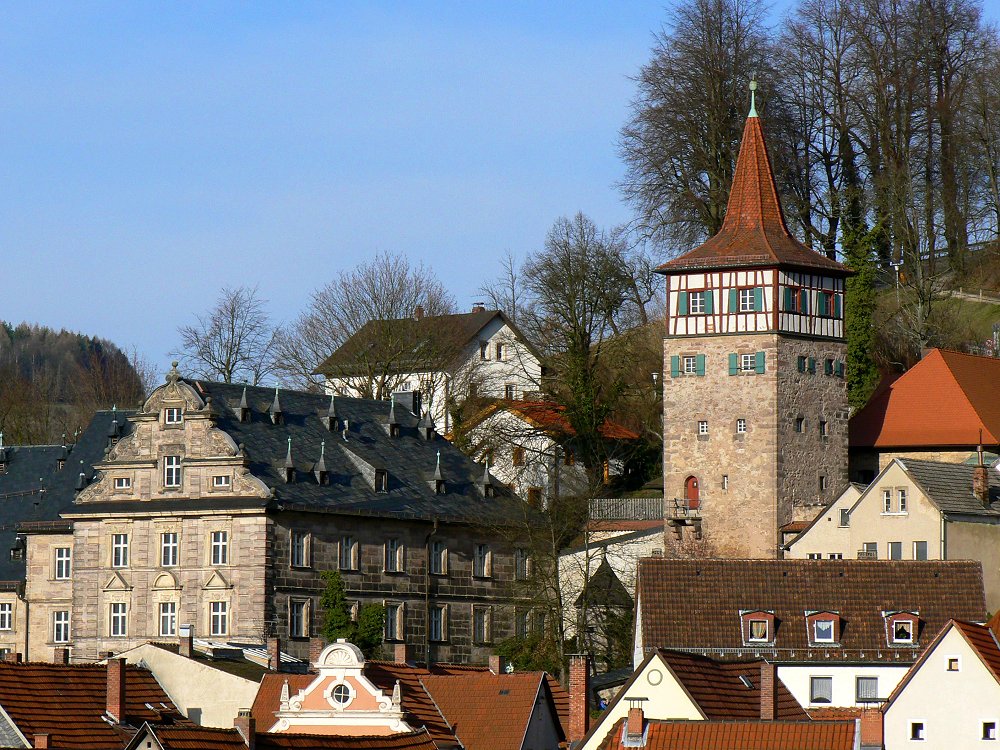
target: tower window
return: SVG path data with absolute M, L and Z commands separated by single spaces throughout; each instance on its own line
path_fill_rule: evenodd
M 689 314 L 704 314 L 707 312 L 706 307 L 706 293 L 702 291 L 700 292 L 690 292 L 688 302 Z
M 754 353 L 740 354 L 740 369 L 744 372 L 753 372 L 756 368 L 756 358 Z
M 737 434 L 745 434 L 747 431 L 747 420 L 744 418 L 738 418 L 736 422 L 736 430 Z
M 739 312 L 752 312 L 756 310 L 755 301 L 755 289 L 749 288 L 751 289 L 739 289 Z
M 827 477 L 824 475 L 819 475 L 819 489 L 821 492 L 827 490 L 828 483 L 827 482 Z
M 834 359 L 826 359 L 824 365 L 824 371 L 825 375 L 830 376 L 834 374 Z
M 802 417 L 797 417 L 795 420 L 795 432 L 800 433 L 804 432 L 805 424 L 805 419 Z
M 828 425 L 827 421 L 820 420 L 819 425 L 819 431 L 821 436 L 825 437 L 829 435 L 828 429 Z
M 724 490 L 728 490 L 729 486 L 729 479 L 728 475 L 723 475 L 722 478 L 722 489 Z
M 683 370 L 684 374 L 695 374 L 697 361 L 695 356 L 683 356 Z
M 708 429 L 708 420 L 698 420 L 698 435 L 708 435 L 709 430 Z
M 797 359 L 797 363 L 798 371 L 802 373 L 806 372 L 807 362 L 807 358 L 804 356 L 799 356 Z

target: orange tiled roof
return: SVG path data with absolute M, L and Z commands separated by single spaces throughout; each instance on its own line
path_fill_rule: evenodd
M 537 429 L 570 437 L 574 436 L 575 432 L 565 414 L 565 406 L 547 401 L 529 401 L 505 400 L 491 404 L 469 421 L 473 424 L 479 423 L 497 411 L 506 410 L 520 417 Z M 611 420 L 606 420 L 599 430 L 603 438 L 614 440 L 638 440 L 638 434 L 624 426 Z
M 175 720 L 183 724 L 187 723 L 148 670 L 133 666 L 126 666 L 126 690 L 125 723 L 131 727 L 113 726 L 104 720 L 107 698 L 107 665 L 65 665 L 34 663 L 0 663 L 0 704 L 23 735 L 30 739 L 36 734 L 48 734 L 50 746 L 70 750 L 120 750 L 134 732 L 134 728 L 148 721 Z
M 426 731 L 421 730 L 416 732 L 374 736 L 325 735 L 284 733 L 268 733 L 258 732 L 255 736 L 256 747 L 260 750 L 283 750 L 287 748 L 306 750 L 435 750 L 435 745 Z M 200 727 L 156 727 L 152 729 L 163 750 L 246 750 L 246 744 L 236 729 Z
M 976 446 L 981 429 L 983 443 L 994 447 L 1000 443 L 1000 400 L 996 397 L 1000 381 L 1000 359 L 972 355 L 935 348 L 886 389 L 872 398 L 867 405 L 851 418 L 849 425 L 851 447 L 901 447 Z
M 854 721 L 836 722 L 791 722 L 783 721 L 769 722 L 755 721 L 735 722 L 646 720 L 645 724 L 646 736 L 645 750 L 855 750 L 856 725 Z M 615 723 L 600 746 L 601 750 L 618 750 L 629 747 L 622 742 L 622 732 L 625 718 Z
M 746 122 L 723 225 L 719 232 L 700 246 L 660 266 L 657 271 L 667 274 L 699 268 L 721 268 L 739 266 L 769 266 L 778 265 L 821 270 L 831 275 L 846 275 L 851 273 L 845 266 L 814 251 L 793 237 L 786 225 L 776 187 L 759 118 L 751 115 Z
M 861 707 L 816 707 L 809 709 L 808 713 L 810 718 L 815 721 L 840 721 L 857 719 L 861 717 L 863 710 Z

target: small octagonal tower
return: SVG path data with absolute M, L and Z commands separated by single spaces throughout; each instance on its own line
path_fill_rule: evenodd
M 812 518 L 847 482 L 847 403 L 845 377 L 844 282 L 850 271 L 843 265 L 805 246 L 790 234 L 784 219 L 759 119 L 752 105 L 744 132 L 722 230 L 705 243 L 656 269 L 666 277 L 667 313 L 664 352 L 664 486 L 667 522 L 682 539 L 688 526 L 704 535 L 714 554 L 729 556 L 777 557 L 782 524 Z

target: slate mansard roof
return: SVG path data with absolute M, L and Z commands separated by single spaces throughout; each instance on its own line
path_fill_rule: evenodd
M 696 560 L 646 558 L 639 561 L 637 590 L 639 598 L 637 632 L 642 640 L 637 645 L 644 650 L 667 648 L 731 658 L 757 651 L 779 661 L 894 661 L 902 648 L 910 661 L 950 618 L 984 622 L 987 615 L 980 562 L 965 561 L 765 560 L 710 559 Z M 838 612 L 840 617 L 840 641 L 834 649 L 809 643 L 805 617 L 807 612 Z M 775 620 L 773 644 L 744 644 L 740 612 L 773 611 Z M 888 644 L 885 613 L 918 612 L 918 626 L 914 644 L 903 647 Z
M 94 475 L 93 464 L 103 459 L 112 432 L 118 431 L 118 438 L 126 435 L 132 429 L 125 412 L 108 410 L 96 413 L 74 444 L 53 446 L 6 446 L 1 449 L 6 471 L 0 475 L 0 581 L 24 580 L 25 574 L 25 560 L 11 560 L 9 551 L 14 543 L 17 529 L 23 524 L 35 524 L 59 521 L 59 514 L 72 506 L 81 471 L 88 482 Z M 59 460 L 65 460 L 63 468 L 59 468 Z
M 435 433 L 430 441 L 421 436 L 420 419 L 398 403 L 336 396 L 333 401 L 336 415 L 330 430 L 324 423 L 330 408 L 331 396 L 288 390 L 278 391 L 282 416 L 278 424 L 272 423 L 270 411 L 275 398 L 275 389 L 196 381 L 192 385 L 202 398 L 210 397 L 217 414 L 216 425 L 231 436 L 238 446 L 243 444 L 251 473 L 272 489 L 274 496 L 268 504 L 276 509 L 477 523 L 525 522 L 529 509 L 497 480 L 490 479 L 496 496 L 487 497 L 483 489 L 484 469 Z M 378 494 L 374 488 L 375 471 L 387 471 L 389 491 Z M 319 484 L 314 472 L 321 455 L 328 475 L 328 484 Z M 434 479 L 439 457 L 445 492 L 436 495 Z M 285 464 L 290 448 L 294 472 L 293 482 L 285 482 Z M 245 392 L 250 420 L 240 422 L 240 404 Z M 390 413 L 399 426 L 399 437 L 389 436 Z

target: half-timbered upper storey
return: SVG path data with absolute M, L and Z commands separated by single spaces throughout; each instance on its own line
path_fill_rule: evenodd
M 660 266 L 657 271 L 667 276 L 668 336 L 710 335 L 723 333 L 784 332 L 809 336 L 843 338 L 844 280 L 852 271 L 835 260 L 808 247 L 793 237 L 785 222 L 759 120 L 753 107 L 746 123 L 724 223 L 719 232 L 702 245 Z

